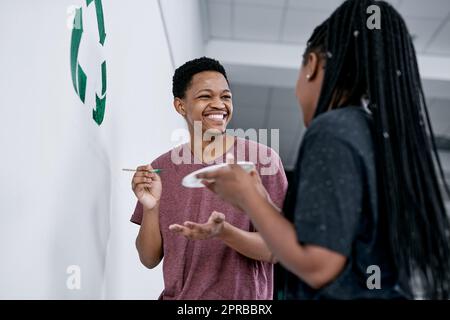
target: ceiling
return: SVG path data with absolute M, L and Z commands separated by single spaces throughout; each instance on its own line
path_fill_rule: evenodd
M 343 1 L 339 0 L 200 0 L 203 14 L 202 19 L 206 54 L 218 59 L 225 65 L 231 81 L 235 111 L 234 118 L 230 124 L 231 128 L 280 129 L 279 152 L 287 169 L 292 169 L 304 129 L 302 119 L 294 93 L 294 87 L 298 72 L 300 57 L 306 42 L 315 26 L 321 23 Z M 450 0 L 389 0 L 404 17 L 414 39 L 433 125 L 436 135 L 450 138 Z M 444 155 L 446 171 L 450 172 L 450 157 Z
M 305 44 L 313 28 L 325 20 L 342 1 L 338 0 L 205 0 L 207 16 L 207 38 L 212 39 L 221 39 L 247 41 L 259 41 L 292 44 Z M 416 50 L 421 53 L 450 55 L 450 0 L 388 0 L 404 17 L 411 32 L 415 39 Z

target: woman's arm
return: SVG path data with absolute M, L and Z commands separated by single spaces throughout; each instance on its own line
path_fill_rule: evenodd
M 344 267 L 346 262 L 346 257 L 340 254 L 322 247 L 313 245 L 302 245 L 298 243 L 296 231 L 293 225 L 281 215 L 273 205 L 258 193 L 253 193 L 252 195 L 248 195 L 242 204 L 245 211 L 249 216 L 267 244 L 269 248 L 282 265 L 295 274 L 313 288 L 317 289 L 324 286 L 333 280 L 340 274 Z
M 204 184 L 211 190 L 227 201 L 240 208 L 248 214 L 254 225 L 277 260 L 290 271 L 295 274 L 310 286 L 316 289 L 321 288 L 333 280 L 342 272 L 347 260 L 345 256 L 325 248 L 314 245 L 303 245 L 298 242 L 296 230 L 292 224 L 280 214 L 278 209 L 268 199 L 266 193 L 262 191 L 263 187 L 257 174 L 248 174 L 239 165 L 229 165 L 229 167 L 209 173 L 198 174 L 198 178 L 205 179 Z M 206 182 L 211 180 L 215 182 Z

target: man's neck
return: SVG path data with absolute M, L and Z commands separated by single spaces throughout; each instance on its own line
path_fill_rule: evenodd
M 206 139 L 194 138 L 194 134 L 192 132 L 190 135 L 191 137 L 189 145 L 191 151 L 195 156 L 198 159 L 205 163 L 211 162 L 221 157 L 230 149 L 231 149 L 234 143 L 234 137 L 223 134 L 210 137 L 210 140 Z

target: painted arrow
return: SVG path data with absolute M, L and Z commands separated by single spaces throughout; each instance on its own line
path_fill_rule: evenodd
M 107 84 L 106 77 L 106 61 L 104 61 L 101 66 L 102 74 L 102 93 L 100 98 L 96 92 L 96 106 L 94 110 L 93 108 L 93 118 L 95 122 L 100 126 L 103 121 L 105 111 L 106 101 L 106 88 Z
M 104 17 L 103 12 L 102 1 L 100 0 L 86 0 L 86 3 L 88 7 L 93 1 L 95 6 L 97 19 L 98 28 L 99 36 L 99 41 L 102 46 L 104 45 L 105 40 L 106 36 L 104 22 Z
M 85 99 L 86 87 L 86 74 L 78 63 L 78 56 L 81 38 L 83 33 L 82 8 L 77 8 L 74 20 L 71 39 L 71 51 L 70 55 L 72 80 L 75 91 L 78 95 L 84 104 Z

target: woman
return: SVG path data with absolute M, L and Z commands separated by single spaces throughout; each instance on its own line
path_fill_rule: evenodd
M 450 291 L 450 270 L 449 225 L 433 160 L 437 160 L 437 166 L 441 179 L 443 174 L 435 146 L 411 37 L 402 18 L 391 5 L 382 1 L 360 0 L 347 0 L 329 18 L 314 30 L 305 51 L 296 89 L 296 93 L 308 129 L 301 146 L 294 179 L 283 210 L 293 210 L 293 224 L 282 217 L 263 191 L 257 175 L 249 175 L 237 166 L 233 165 L 216 172 L 199 176 L 210 189 L 247 213 L 277 259 L 294 275 L 286 285 L 286 297 L 312 299 L 411 298 L 420 291 L 421 298 L 448 298 Z M 370 30 L 366 27 L 367 9 L 371 4 L 380 7 L 381 29 Z

